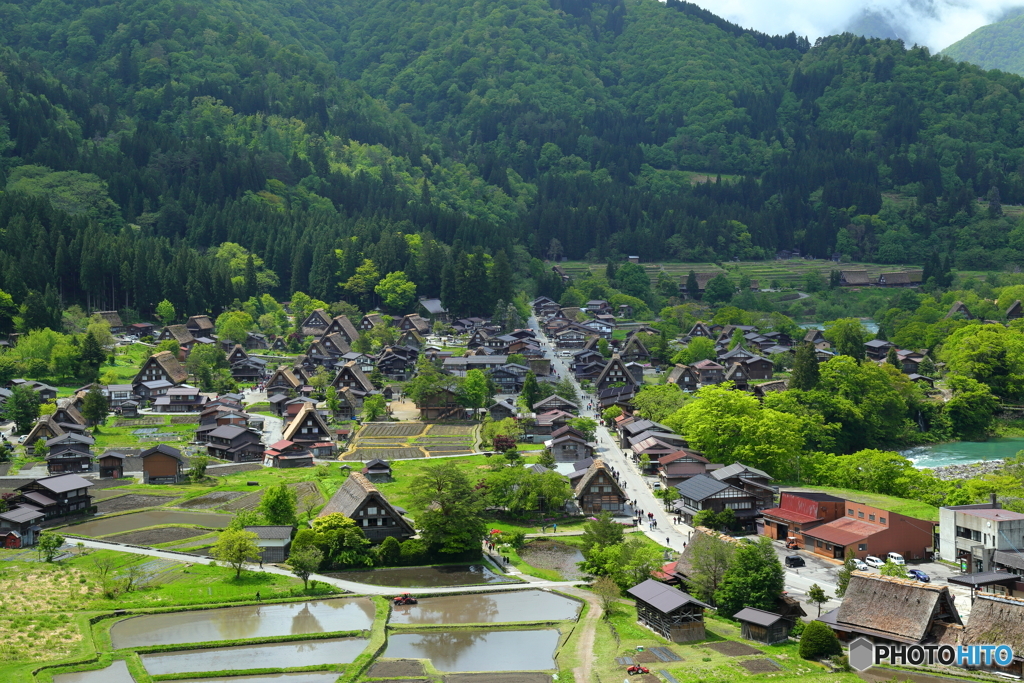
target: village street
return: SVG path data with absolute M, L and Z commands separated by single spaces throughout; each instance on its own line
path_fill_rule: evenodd
M 531 317 L 529 323 L 538 334 L 539 341 L 551 351 L 553 367 L 560 378 L 564 376 L 570 378 L 582 400 L 580 416 L 591 417 L 599 423 L 596 435 L 596 454 L 619 474 L 619 481 L 624 484 L 626 494 L 636 501 L 636 508 L 642 510 L 645 518 L 648 512 L 653 513 L 658 526 L 652 530 L 645 522 L 642 528 L 647 535 L 660 544 L 666 545 L 676 552 L 682 552 L 694 529 L 688 525 L 672 523 L 673 516 L 655 496 L 648 482 L 618 445 L 615 436 L 602 423 L 595 395 L 586 395 L 576 381 L 569 367 L 570 359 L 557 356 L 558 350 L 543 333 L 535 317 Z M 817 582 L 831 597 L 835 592 L 835 575 L 837 568 L 834 564 L 802 554 L 807 562 L 806 568 L 786 569 L 786 588 L 788 595 L 805 603 L 807 591 Z M 839 600 L 831 600 L 822 606 L 823 612 L 839 606 Z M 781 561 L 787 553 L 781 543 L 776 543 L 776 551 Z M 805 610 L 812 615 L 815 611 L 811 605 L 805 605 Z M 592 400 L 595 404 L 593 409 L 587 408 Z

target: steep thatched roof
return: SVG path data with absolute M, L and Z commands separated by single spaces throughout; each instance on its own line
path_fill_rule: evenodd
M 1019 658 L 1024 651 L 1024 599 L 982 594 L 977 593 L 963 639 L 964 644 L 1009 644 Z
M 371 502 L 377 507 L 383 508 L 387 514 L 402 528 L 403 535 L 410 536 L 415 534 L 414 528 L 361 472 L 353 472 L 331 498 L 318 515 L 322 517 L 334 513 L 340 513 L 348 517 L 353 518 L 357 516 L 357 512 L 367 503 Z
M 836 614 L 836 622 L 839 627 L 851 627 L 855 630 L 874 632 L 890 639 L 905 642 L 922 642 L 929 634 L 935 621 L 963 624 L 946 587 L 855 571 L 852 575 L 843 601 Z

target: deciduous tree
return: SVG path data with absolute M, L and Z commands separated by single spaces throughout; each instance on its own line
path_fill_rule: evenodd
M 257 534 L 241 529 L 229 529 L 220 533 L 217 541 L 211 549 L 211 556 L 218 561 L 223 562 L 236 571 L 236 579 L 240 577 L 241 572 L 246 563 L 253 562 L 259 559 L 259 549 L 256 543 Z

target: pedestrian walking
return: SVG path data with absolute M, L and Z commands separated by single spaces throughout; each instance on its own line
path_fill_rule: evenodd
M 670 538 L 668 537 L 666 537 L 666 545 L 669 545 L 670 547 Z
M 257 591 L 255 596 L 257 601 L 257 602 L 261 602 L 261 595 L 259 591 Z
M 262 557 L 260 557 L 259 563 L 259 567 L 262 571 L 263 567 L 263 561 Z
M 557 533 L 557 523 L 554 523 L 553 526 L 553 533 Z

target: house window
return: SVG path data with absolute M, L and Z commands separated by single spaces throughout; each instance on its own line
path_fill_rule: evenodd
M 852 509 L 848 509 L 848 516 L 853 516 L 854 514 L 854 510 Z
M 377 508 L 375 507 L 369 507 L 367 513 L 369 515 L 376 515 L 377 513 Z
M 880 517 L 879 520 L 880 523 L 884 525 L 885 523 L 886 525 L 887 521 L 886 517 Z
M 870 514 L 869 517 L 869 521 L 875 521 L 875 516 L 874 514 Z
M 867 543 L 863 543 L 858 545 L 858 550 L 861 551 L 867 551 Z
M 858 511 L 858 517 L 861 519 L 865 518 L 864 517 L 864 512 L 862 511 Z
M 603 488 L 603 492 L 607 493 L 611 493 L 612 489 L 612 487 L 610 486 L 604 486 Z
M 600 489 L 600 487 L 598 486 L 591 486 L 591 492 L 594 493 L 598 493 Z

